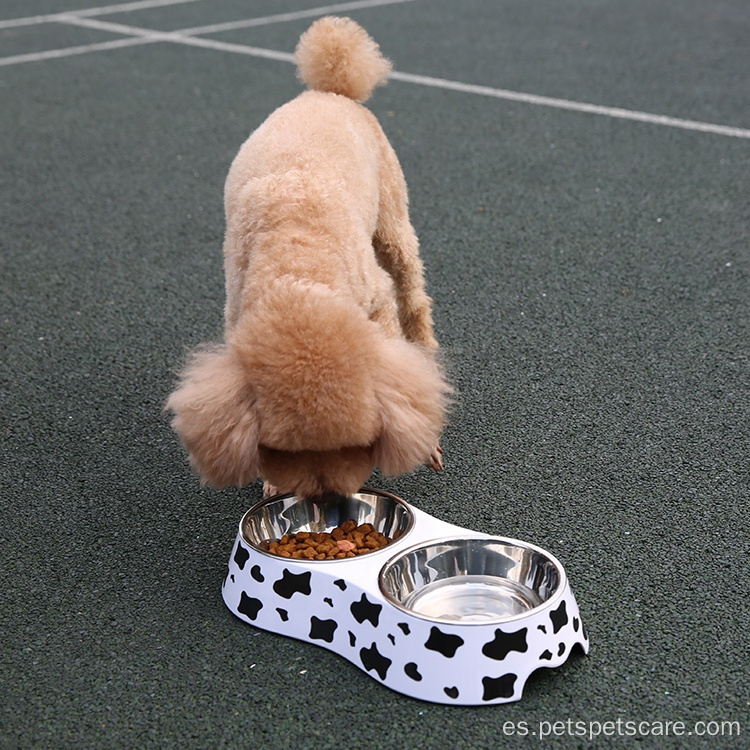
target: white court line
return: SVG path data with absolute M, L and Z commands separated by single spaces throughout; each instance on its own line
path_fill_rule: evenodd
M 70 12 L 73 14 L 82 16 L 101 15 L 119 13 L 125 13 L 140 10 L 184 4 L 201 1 L 204 0 L 135 0 L 137 1 L 119 4 L 79 10 Z
M 253 19 L 215 24 L 180 30 L 185 34 L 213 33 L 240 28 L 266 25 L 279 22 L 293 21 L 333 12 L 342 12 L 399 3 L 411 2 L 415 0 L 354 0 L 352 1 L 293 12 L 281 13 Z M 140 10 L 198 2 L 204 0 L 137 0 L 137 1 L 108 6 L 104 6 L 0 21 L 0 30 L 15 27 L 44 24 L 61 20 L 61 18 L 75 16 L 80 18 L 130 12 Z
M 182 29 L 172 32 L 159 32 L 141 27 L 112 23 L 81 17 L 80 13 L 56 13 L 53 21 L 95 28 L 116 33 L 141 36 L 150 33 L 171 33 L 184 37 L 191 37 L 199 35 L 209 34 L 293 21 L 330 14 L 412 2 L 416 0 L 352 0 L 352 1 L 306 9 L 298 11 L 275 14 L 268 16 L 220 23 Z
M 294 62 L 294 55 L 290 53 L 225 42 L 218 40 L 188 36 L 182 32 L 155 32 L 149 29 L 112 23 L 93 19 L 69 18 L 60 16 L 59 21 L 75 25 L 114 33 L 129 34 L 133 35 L 143 43 L 158 42 L 169 42 L 209 49 L 286 62 Z
M 295 57 L 290 53 L 196 37 L 190 34 L 232 29 L 285 21 L 343 10 L 409 2 L 413 0 L 356 0 L 351 2 L 265 17 L 170 32 L 163 32 L 132 26 L 82 18 L 81 13 L 55 14 L 54 20 L 61 23 L 88 27 L 130 36 L 125 39 L 24 55 L 0 58 L 0 66 L 62 57 L 89 52 L 157 42 L 169 42 L 292 63 Z M 593 104 L 447 80 L 439 78 L 393 71 L 390 77 L 394 80 L 419 85 L 535 105 L 693 131 L 746 139 L 750 139 L 750 129 L 726 126 L 626 109 Z M 143 5 L 147 3 L 169 4 L 178 1 L 192 2 L 197 0 L 145 0 L 131 5 Z
M 353 0 L 353 1 L 292 12 L 282 13 L 269 16 L 239 21 L 227 22 L 179 30 L 181 35 L 196 35 L 213 33 L 260 26 L 309 18 L 330 13 L 336 13 L 371 8 L 380 6 L 412 2 L 416 0 Z
M 0 58 L 0 66 L 5 66 L 63 58 L 95 52 L 129 47 L 156 42 L 155 38 L 138 37 L 138 38 L 129 37 L 105 42 L 88 44 L 79 46 L 48 50 L 42 52 L 22 54 Z
M 188 35 L 200 31 L 207 33 L 219 27 L 224 30 L 288 21 L 329 13 L 408 2 L 414 0 L 359 0 L 309 9 L 293 13 L 285 13 L 221 24 L 217 24 L 172 32 L 165 32 L 96 20 L 87 16 L 195 2 L 200 0 L 139 0 L 139 1 L 110 6 L 31 17 L 0 22 L 0 29 L 21 26 L 55 22 L 82 26 L 127 35 L 126 39 L 104 42 L 16 55 L 0 58 L 0 67 L 47 60 L 159 42 L 171 42 L 288 62 L 293 62 L 292 55 L 283 52 L 196 38 Z
M 199 1 L 195 0 L 139 0 L 139 1 L 112 6 L 30 17 L 0 23 L 0 29 L 12 26 L 30 25 L 55 22 L 81 26 L 126 35 L 128 39 L 105 42 L 17 55 L 0 58 L 0 67 L 79 55 L 93 52 L 159 42 L 170 42 L 288 62 L 292 62 L 292 55 L 284 52 L 197 38 L 191 35 L 197 32 L 208 33 L 217 29 L 223 31 L 295 20 L 331 13 L 410 2 L 415 0 L 358 0 L 308 9 L 301 11 L 242 20 L 221 24 L 216 24 L 171 32 L 164 32 L 122 24 L 117 24 L 86 17 L 93 15 Z
M 750 138 L 750 129 L 746 129 L 660 115 L 628 109 L 603 106 L 563 99 L 519 92 L 479 85 L 468 84 L 444 79 L 393 71 L 390 76 L 391 79 L 414 84 L 507 100 L 571 111 L 606 116 L 611 118 L 628 120 L 740 138 Z
M 41 24 L 53 22 L 63 15 L 69 16 L 74 15 L 82 17 L 131 12 L 139 10 L 197 2 L 202 0 L 137 0 L 139 1 L 106 6 L 42 15 L 0 21 L 0 30 L 2 29 Z
M 86 18 L 83 18 L 76 14 L 59 13 L 52 17 L 54 22 L 85 27 L 124 35 L 124 38 L 78 46 L 50 50 L 34 53 L 23 54 L 0 58 L 0 66 L 6 66 L 29 62 L 49 60 L 107 50 L 118 49 L 157 42 L 178 41 L 171 32 L 161 32 Z
M 171 32 L 160 32 L 134 26 L 130 26 L 92 19 L 83 19 L 75 17 L 65 17 L 61 15 L 57 21 L 113 33 L 130 34 L 142 43 L 161 42 L 170 42 L 190 46 L 242 54 L 249 56 L 286 62 L 294 62 L 294 55 L 290 53 L 225 42 L 218 40 L 188 36 L 179 31 Z
M 202 48 L 223 51 L 255 57 L 291 63 L 294 63 L 294 54 L 275 50 L 253 47 L 245 45 L 223 42 L 219 40 L 185 36 L 185 37 L 178 33 L 173 41 L 179 43 Z

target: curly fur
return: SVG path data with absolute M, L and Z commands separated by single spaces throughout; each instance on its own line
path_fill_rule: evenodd
M 369 99 L 375 87 L 385 84 L 392 67 L 390 62 L 382 56 L 378 46 L 357 23 L 348 18 L 326 17 L 313 24 L 310 29 L 301 36 L 295 54 L 299 78 L 312 89 L 337 93 L 361 102 Z
M 226 233 L 224 248 L 226 286 L 225 343 L 193 352 L 166 407 L 174 412 L 173 424 L 203 482 L 214 486 L 243 485 L 261 477 L 280 491 L 306 496 L 356 492 L 377 465 L 387 474 L 407 473 L 429 459 L 443 431 L 449 388 L 436 362 L 430 299 L 425 292 L 418 243 L 408 217 L 406 185 L 397 159 L 375 117 L 355 100 L 365 100 L 386 77 L 391 66 L 362 28 L 349 19 L 319 19 L 301 38 L 297 49 L 298 73 L 311 89 L 277 110 L 244 143 L 230 168 L 225 187 Z

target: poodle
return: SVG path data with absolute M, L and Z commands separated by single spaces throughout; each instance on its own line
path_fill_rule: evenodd
M 225 183 L 226 230 L 224 252 L 226 291 L 224 344 L 204 346 L 192 353 L 166 406 L 174 415 L 172 423 L 203 483 L 214 487 L 243 486 L 262 477 L 266 494 L 281 492 L 312 499 L 358 491 L 376 466 L 386 475 L 407 474 L 425 462 L 437 471 L 442 468 L 440 440 L 451 390 L 437 361 L 430 299 L 426 294 L 417 238 L 409 220 L 406 183 L 396 156 L 376 118 L 362 104 L 387 78 L 392 66 L 366 32 L 350 18 L 328 17 L 317 20 L 300 38 L 295 55 L 299 77 L 309 89 L 271 114 L 239 149 Z

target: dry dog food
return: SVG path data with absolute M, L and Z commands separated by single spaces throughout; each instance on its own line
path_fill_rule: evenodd
M 302 531 L 292 534 L 286 534 L 279 540 L 264 541 L 261 545 L 263 549 L 273 554 L 287 558 L 313 560 L 327 560 L 351 558 L 383 548 L 393 540 L 375 529 L 371 524 L 367 523 L 358 526 L 354 520 L 348 520 L 328 532 L 319 533 Z

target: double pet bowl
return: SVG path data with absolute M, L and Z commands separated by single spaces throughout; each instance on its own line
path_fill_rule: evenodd
M 255 504 L 242 518 L 223 588 L 223 599 L 234 615 L 257 627 L 319 645 L 338 653 L 389 688 L 420 699 L 445 704 L 484 705 L 519 701 L 527 679 L 536 669 L 560 667 L 576 644 L 588 653 L 588 640 L 562 564 L 545 550 L 525 542 L 482 534 L 442 522 L 389 493 L 367 489 L 319 505 L 285 494 Z M 382 549 L 352 558 L 316 561 L 280 557 L 263 550 L 263 543 L 298 531 L 327 532 L 349 519 L 368 524 L 394 540 Z

